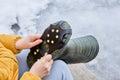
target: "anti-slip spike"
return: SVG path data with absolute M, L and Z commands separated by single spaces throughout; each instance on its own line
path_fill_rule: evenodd
M 30 49 L 30 53 L 28 54 L 27 61 L 28 66 L 30 67 L 38 60 L 36 59 L 40 59 L 43 55 L 44 57 L 44 53 L 47 52 L 50 54 L 52 54 L 53 59 L 55 60 L 59 59 L 64 61 L 65 62 L 69 64 L 80 63 L 85 63 L 90 61 L 94 59 L 97 55 L 99 51 L 99 46 L 98 42 L 95 37 L 90 35 L 82 37 L 79 37 L 69 40 L 71 36 L 72 32 L 70 27 L 67 22 L 63 21 L 60 21 L 54 24 L 52 24 L 46 29 L 41 38 L 43 41 L 43 43 L 34 47 Z M 32 53 L 37 52 L 37 54 L 35 55 Z M 36 49 L 39 49 L 39 52 L 36 51 Z M 50 34 L 50 36 L 45 36 L 48 34 Z M 54 29 L 54 31 L 50 30 L 53 29 Z
M 61 21 L 57 22 L 53 24 L 52 24 L 47 28 L 46 29 L 43 34 L 41 38 L 43 41 L 43 43 L 36 46 L 30 49 L 30 52 L 27 57 L 27 63 L 30 68 L 33 64 L 33 63 L 37 61 L 37 59 L 40 59 L 40 57 L 44 56 L 45 52 L 48 52 L 48 54 L 52 54 L 53 56 L 52 56 L 53 58 L 54 59 L 63 54 L 58 53 L 58 54 L 54 54 L 55 51 L 63 51 L 61 50 L 65 48 L 64 47 L 68 42 L 72 34 L 72 31 L 70 25 L 65 21 Z M 35 49 L 37 49 L 41 50 L 35 55 L 32 54 L 37 50 Z M 58 55 L 56 56 L 53 55 Z

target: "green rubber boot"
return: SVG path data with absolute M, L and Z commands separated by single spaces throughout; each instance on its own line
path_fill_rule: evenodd
M 99 51 L 99 45 L 95 37 L 94 37 L 90 35 L 88 35 L 88 36 L 76 38 L 75 39 L 71 39 L 64 49 L 64 52 L 63 50 L 62 54 L 58 59 L 62 60 L 69 64 L 70 64 L 73 63 L 71 64 L 78 63 L 85 63 L 90 61 L 94 59 L 97 55 Z
M 68 42 L 69 41 L 72 34 L 72 31 L 70 25 L 65 21 L 60 21 L 55 23 L 50 25 L 44 32 L 41 38 L 43 41 L 43 43 L 36 46 L 30 49 L 30 52 L 27 57 L 27 63 L 30 68 L 38 59 L 40 59 L 43 55 L 44 57 L 45 52 L 48 52 L 48 54 L 52 54 L 52 56 L 54 60 L 58 58 L 62 55 L 61 53 L 63 50 L 65 46 Z
M 46 29 L 41 38 L 43 41 L 43 43 L 34 47 L 30 49 L 30 53 L 28 54 L 27 61 L 28 66 L 30 67 L 38 60 L 36 59 L 40 59 L 43 55 L 44 57 L 44 53 L 47 52 L 50 54 L 52 54 L 54 60 L 55 60 L 59 59 L 64 61 L 69 64 L 80 63 L 85 63 L 90 61 L 94 59 L 97 55 L 99 51 L 99 45 L 95 37 L 91 36 L 91 35 L 83 37 L 81 37 L 69 40 L 72 34 L 72 31 L 69 24 L 67 22 L 63 21 L 59 21 L 59 22 L 52 24 Z

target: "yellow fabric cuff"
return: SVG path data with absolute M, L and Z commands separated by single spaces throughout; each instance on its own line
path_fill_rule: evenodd
M 41 78 L 34 74 L 29 72 L 25 72 L 21 78 L 20 80 L 41 80 Z
M 0 34 L 0 41 L 4 46 L 5 47 L 8 49 L 9 49 L 15 54 L 20 52 L 22 50 L 18 50 L 15 48 L 15 44 L 17 40 L 21 38 L 20 36 L 14 35 L 4 34 Z
M 12 50 L 13 50 L 15 54 L 20 53 L 21 50 L 20 49 L 16 49 L 15 46 L 16 41 L 22 38 L 20 36 L 16 36 L 16 38 L 15 38 L 13 43 L 15 44 L 12 46 Z

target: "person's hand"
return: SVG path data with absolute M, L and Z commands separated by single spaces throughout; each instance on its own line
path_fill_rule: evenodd
M 41 35 L 39 34 L 31 34 L 27 36 L 27 37 L 19 39 L 20 40 L 16 41 L 15 46 L 16 49 L 20 49 L 20 50 L 24 49 L 28 49 L 33 47 L 34 46 L 39 44 L 42 43 L 42 40 L 40 39 Z
M 40 77 L 41 78 L 45 77 L 45 76 L 49 75 L 52 65 L 53 62 L 52 57 L 51 55 L 46 53 L 45 56 L 44 56 L 40 59 L 35 62 L 31 68 L 29 72 L 30 72 Z

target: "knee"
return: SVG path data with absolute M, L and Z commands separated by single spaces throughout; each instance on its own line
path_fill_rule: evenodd
M 51 73 L 60 74 L 58 75 L 64 76 L 64 75 L 69 73 L 69 69 L 67 65 L 64 61 L 60 60 L 56 60 L 54 61 L 51 71 L 52 69 Z
M 65 62 L 61 60 L 57 60 L 55 61 L 54 61 L 52 69 L 52 73 L 57 74 L 55 75 L 60 75 L 58 76 L 62 78 L 58 79 L 59 80 L 73 80 L 73 78 L 70 70 Z M 56 79 L 57 79 L 57 78 L 56 77 Z
M 66 68 L 67 68 L 67 65 L 64 61 L 60 60 L 55 60 L 53 64 L 55 66 L 63 68 L 63 67 Z

